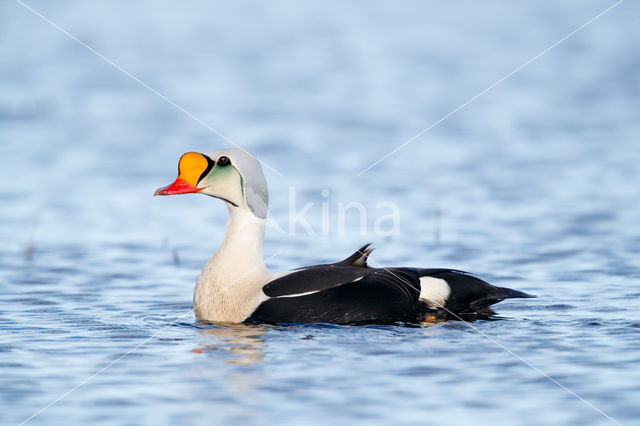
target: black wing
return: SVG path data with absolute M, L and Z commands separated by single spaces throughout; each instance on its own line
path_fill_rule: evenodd
M 364 246 L 343 261 L 329 264 L 316 265 L 298 269 L 284 276 L 267 283 L 263 288 L 264 293 L 270 297 L 276 297 L 299 294 L 315 291 L 319 291 L 334 287 L 354 280 L 364 276 L 372 270 L 366 264 L 367 258 L 373 249 L 369 247 L 370 243 Z
M 304 323 L 319 322 L 345 324 L 412 322 L 419 321 L 420 317 L 425 311 L 425 305 L 419 302 L 420 285 L 418 273 L 414 269 L 404 268 L 394 268 L 390 269 L 368 269 L 362 278 L 324 289 L 306 295 L 273 297 L 262 303 L 246 322 L 275 324 L 288 323 Z

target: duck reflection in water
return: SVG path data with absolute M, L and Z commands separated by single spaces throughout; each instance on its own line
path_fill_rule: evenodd
M 264 336 L 270 327 L 266 325 L 259 325 L 249 326 L 233 324 L 218 324 L 206 322 L 198 322 L 202 328 L 198 332 L 211 338 L 203 339 L 203 344 L 191 351 L 197 353 L 207 353 L 225 351 L 234 356 L 227 362 L 234 364 L 247 365 L 256 364 L 264 362 L 264 354 L 263 350 L 264 344 Z

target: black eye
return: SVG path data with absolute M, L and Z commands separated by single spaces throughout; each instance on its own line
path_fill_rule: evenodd
M 231 163 L 230 159 L 226 156 L 222 156 L 217 159 L 217 165 L 220 166 L 226 166 L 230 164 L 232 164 Z

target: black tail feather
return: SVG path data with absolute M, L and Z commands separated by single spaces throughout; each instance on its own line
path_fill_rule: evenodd
M 536 298 L 537 296 L 526 293 L 522 291 L 512 289 L 503 287 L 499 287 L 496 296 L 502 299 L 513 298 Z
M 489 307 L 505 299 L 514 298 L 536 298 L 536 296 L 517 290 L 501 287 L 496 287 L 497 291 L 470 303 L 470 308 L 475 311 L 481 312 L 490 310 Z

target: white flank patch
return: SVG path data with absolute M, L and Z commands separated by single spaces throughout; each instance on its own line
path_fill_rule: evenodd
M 447 282 L 443 279 L 426 276 L 420 278 L 421 291 L 420 294 L 419 299 L 427 304 L 431 308 L 436 308 L 443 307 L 451 293 L 451 289 Z

